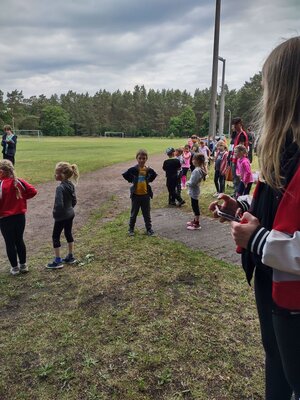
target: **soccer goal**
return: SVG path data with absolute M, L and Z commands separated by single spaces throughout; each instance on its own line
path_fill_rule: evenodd
M 123 138 L 125 137 L 125 133 L 123 132 L 114 132 L 108 131 L 104 133 L 104 137 L 119 137 Z
M 14 132 L 16 135 L 23 136 L 38 137 L 39 139 L 42 135 L 42 131 L 40 130 L 14 130 Z

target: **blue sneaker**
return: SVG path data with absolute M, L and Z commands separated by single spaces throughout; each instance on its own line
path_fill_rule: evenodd
M 63 267 L 64 266 L 62 261 L 58 262 L 56 262 L 55 259 L 52 263 L 48 263 L 46 267 L 48 269 L 62 269 Z
M 71 264 L 69 265 L 76 263 L 77 261 L 73 256 L 67 255 L 66 257 L 62 259 L 62 262 L 67 264 Z

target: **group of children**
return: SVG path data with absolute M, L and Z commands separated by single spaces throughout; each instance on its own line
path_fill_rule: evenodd
M 36 188 L 24 180 L 16 177 L 14 166 L 12 162 L 7 159 L 0 160 L 0 228 L 5 242 L 7 255 L 11 266 L 10 271 L 12 275 L 17 275 L 28 272 L 28 267 L 26 263 L 26 246 L 23 238 L 25 227 L 25 216 L 27 209 L 27 200 L 33 198 L 37 193 Z M 63 268 L 64 264 L 74 264 L 76 261 L 73 255 L 74 242 L 72 234 L 72 227 L 74 216 L 74 207 L 76 203 L 75 185 L 79 177 L 79 172 L 76 164 L 72 165 L 66 162 L 59 162 L 55 168 L 55 179 L 60 182 L 56 189 L 55 199 L 53 212 L 54 224 L 52 238 L 55 257 L 53 261 L 45 266 L 49 269 L 56 269 Z M 68 244 L 68 255 L 63 259 L 61 258 L 60 249 L 61 248 L 60 237 L 63 230 Z

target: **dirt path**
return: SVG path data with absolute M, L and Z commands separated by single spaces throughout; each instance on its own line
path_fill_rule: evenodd
M 130 205 L 129 194 L 129 184 L 121 177 L 121 173 L 134 164 L 134 161 L 117 164 L 93 172 L 82 175 L 77 190 L 78 203 L 76 210 L 75 230 L 85 225 L 91 213 L 114 196 L 119 211 L 128 209 Z M 153 210 L 153 225 L 159 235 L 181 241 L 191 247 L 200 249 L 218 257 L 212 238 L 218 237 L 218 241 L 222 237 L 223 246 L 221 250 L 224 259 L 233 262 L 238 262 L 232 258 L 233 247 L 229 235 L 229 227 L 207 218 L 202 224 L 204 229 L 200 232 L 187 232 L 184 228 L 186 220 L 186 215 L 177 209 L 167 209 L 163 210 Z M 28 202 L 28 208 L 25 240 L 29 257 L 31 253 L 36 251 L 46 244 L 51 245 L 51 238 L 53 226 L 52 212 L 55 190 L 57 183 L 54 181 L 37 185 L 38 195 Z M 165 190 L 165 178 L 161 167 L 164 159 L 164 155 L 151 156 L 150 165 L 160 174 L 152 184 L 155 194 Z M 8 263 L 2 236 L 0 234 L 0 270 L 7 270 Z M 205 246 L 203 238 L 207 238 Z M 190 233 L 196 234 L 191 237 Z

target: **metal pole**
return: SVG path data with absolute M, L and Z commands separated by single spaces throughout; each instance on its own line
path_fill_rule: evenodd
M 209 135 L 215 139 L 216 129 L 216 108 L 217 90 L 218 68 L 218 64 L 219 42 L 220 20 L 220 12 L 221 0 L 216 0 L 215 23 L 214 38 L 213 61 L 212 73 L 211 96 L 210 112 L 209 129 Z
M 220 109 L 219 118 L 219 135 L 222 135 L 224 132 L 224 121 L 225 101 L 225 92 L 224 88 L 225 80 L 225 67 L 226 61 L 224 58 L 220 57 L 218 57 L 219 60 L 223 62 L 222 78 L 221 91 Z
M 230 139 L 231 136 L 231 110 L 228 109 L 229 115 L 229 120 L 228 133 Z

